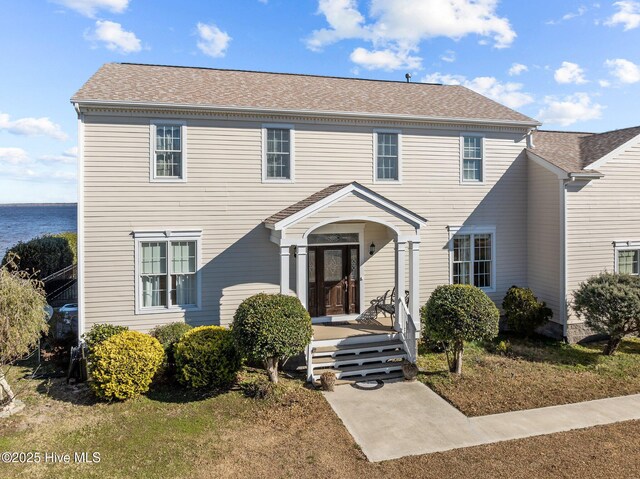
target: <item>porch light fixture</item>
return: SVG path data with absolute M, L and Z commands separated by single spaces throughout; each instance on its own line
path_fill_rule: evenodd
M 370 256 L 373 256 L 376 250 L 376 247 L 374 243 L 373 242 L 370 244 L 369 251 Z

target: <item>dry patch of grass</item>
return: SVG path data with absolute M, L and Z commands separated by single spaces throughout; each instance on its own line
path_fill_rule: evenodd
M 138 400 L 115 404 L 94 403 L 86 390 L 66 386 L 62 380 L 40 381 L 27 379 L 20 381 L 25 388 L 23 398 L 29 405 L 24 412 L 0 424 L 0 451 L 99 451 L 102 459 L 99 464 L 75 465 L 0 465 L 0 478 L 186 478 L 324 478 L 328 477 L 407 478 L 467 478 L 480 477 L 517 478 L 580 477 L 585 479 L 605 477 L 636 477 L 640 462 L 640 421 L 471 448 L 377 463 L 369 463 L 320 393 L 306 389 L 301 381 L 284 379 L 280 393 L 271 400 L 248 399 L 238 390 L 217 394 L 192 394 L 166 389 L 156 390 Z M 28 370 L 15 371 L 22 376 Z
M 421 380 L 467 415 L 475 416 L 556 405 L 640 393 L 640 340 L 633 338 L 624 341 L 618 353 L 610 358 L 601 354 L 603 344 L 569 345 L 544 339 L 527 340 L 508 337 L 512 351 L 506 355 L 490 352 L 491 348 L 483 345 L 471 344 L 466 346 L 462 377 L 448 374 L 445 354 L 425 352 L 419 359 L 419 364 L 426 373 L 421 376 Z

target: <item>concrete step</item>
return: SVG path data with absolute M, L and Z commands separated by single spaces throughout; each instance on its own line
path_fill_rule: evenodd
M 351 365 L 362 365 L 368 363 L 380 362 L 384 363 L 390 360 L 398 360 L 407 358 L 404 350 L 400 349 L 378 352 L 368 352 L 356 354 L 348 354 L 332 357 L 313 357 L 312 369 L 317 369 L 334 368 Z
M 361 353 L 368 352 L 380 352 L 390 350 L 401 349 L 403 348 L 403 344 L 400 340 L 394 339 L 392 340 L 352 344 L 344 344 L 325 346 L 312 347 L 312 355 L 314 358 L 327 357 L 334 357 L 352 353 L 355 352 Z
M 362 377 L 372 374 L 388 373 L 397 371 L 401 372 L 402 368 L 402 361 L 396 361 L 383 363 L 381 362 L 356 366 L 349 366 L 333 368 L 321 368 L 313 370 L 313 380 L 319 380 L 321 374 L 327 371 L 331 371 L 335 374 L 337 379 L 362 379 Z

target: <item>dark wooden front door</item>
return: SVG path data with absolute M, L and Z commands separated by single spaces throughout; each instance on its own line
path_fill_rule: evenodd
M 309 247 L 308 258 L 309 263 L 308 267 L 309 289 L 308 295 L 309 311 L 312 317 L 359 313 L 359 247 L 355 244 L 345 246 L 323 246 Z

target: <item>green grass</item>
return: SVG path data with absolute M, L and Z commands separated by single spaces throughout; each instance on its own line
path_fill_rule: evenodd
M 640 339 L 630 338 L 623 342 L 617 354 L 613 356 L 602 356 L 603 343 L 594 343 L 586 345 L 571 345 L 543 338 L 527 339 L 504 336 L 493 342 L 484 344 L 472 343 L 466 345 L 463 363 L 463 375 L 459 377 L 448 373 L 445 354 L 422 350 L 418 363 L 422 371 L 421 380 L 468 415 L 481 415 L 562 404 L 623 395 L 640 392 Z M 509 342 L 510 350 L 506 355 L 495 353 L 495 345 L 501 340 Z

